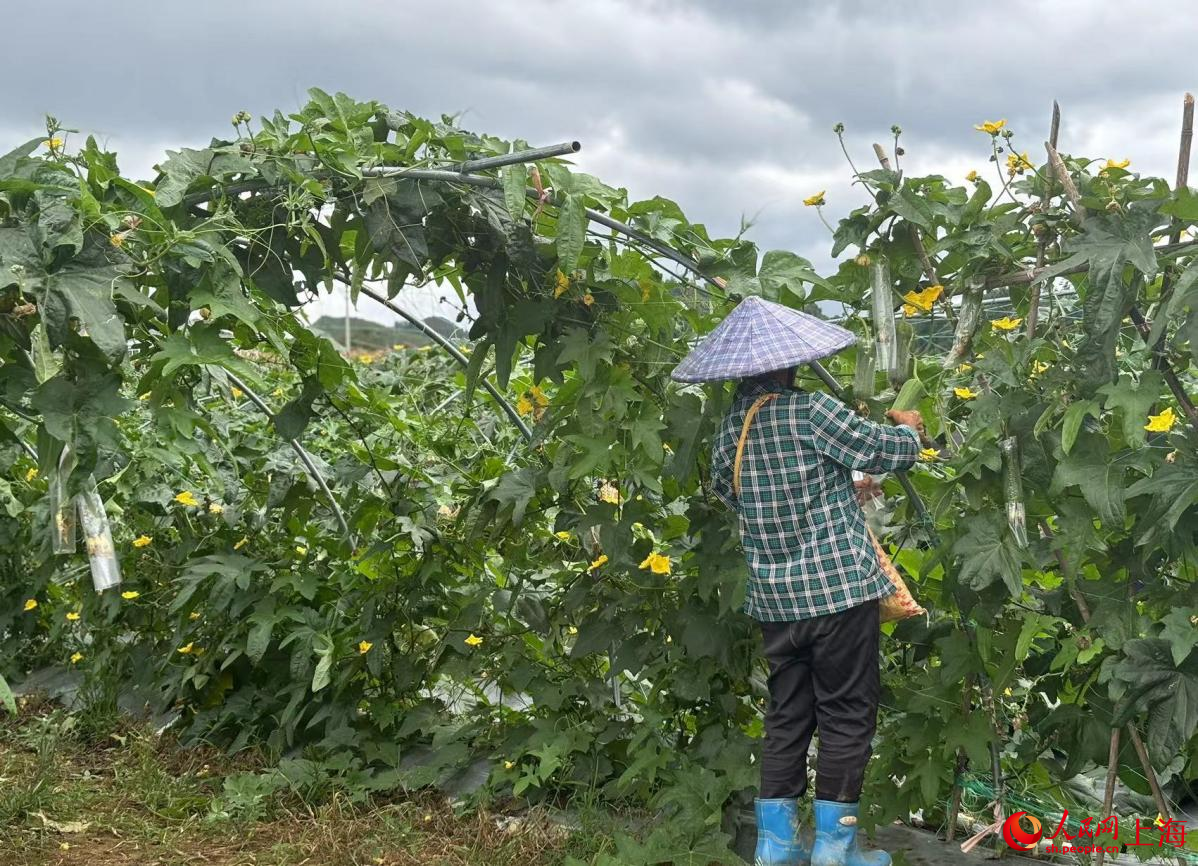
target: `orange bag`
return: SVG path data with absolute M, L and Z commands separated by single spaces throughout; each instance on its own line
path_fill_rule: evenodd
M 914 599 L 894 564 L 872 531 L 867 528 L 880 568 L 897 590 L 879 601 L 880 622 L 884 623 L 922 615 L 927 612 Z M 752 404 L 746 414 L 737 446 L 733 469 L 732 488 L 734 495 L 739 497 L 741 464 L 750 426 L 754 417 L 762 406 L 781 395 L 775 393 L 761 396 Z

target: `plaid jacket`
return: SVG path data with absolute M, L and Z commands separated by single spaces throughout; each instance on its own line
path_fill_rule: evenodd
M 852 482 L 852 469 L 874 474 L 910 468 L 917 461 L 920 448 L 918 434 L 910 428 L 885 426 L 863 419 L 835 398 L 823 393 L 767 387 L 748 379 L 742 384 L 715 440 L 712 461 L 712 488 L 719 499 L 739 513 L 742 544 L 751 574 L 744 611 L 756 620 L 773 622 L 806 619 L 841 611 L 893 593 L 893 587 L 879 568 Z M 759 395 L 780 391 L 782 396 L 763 405 L 753 419 L 742 458 L 739 503 L 732 490 L 733 463 L 745 413 Z

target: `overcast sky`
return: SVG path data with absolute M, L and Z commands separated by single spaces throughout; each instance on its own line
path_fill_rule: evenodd
M 1040 162 L 1053 97 L 1063 105 L 1062 151 L 1132 159 L 1132 169 L 1173 178 L 1182 93 L 1198 87 L 1198 17 L 1166 4 L 1157 11 L 1111 0 L 983 3 L 818 3 L 801 0 L 499 0 L 426 3 L 293 0 L 131 0 L 109 4 L 60 0 L 55 3 L 22 3 L 19 17 L 7 14 L 5 48 L 0 54 L 0 152 L 39 133 L 44 113 L 108 141 L 129 173 L 146 177 L 167 148 L 205 145 L 210 137 L 230 135 L 229 118 L 243 108 L 256 115 L 299 108 L 310 86 L 380 101 L 427 116 L 460 112 L 465 127 L 544 145 L 575 138 L 584 144 L 575 164 L 640 199 L 661 193 L 720 236 L 735 233 L 743 216 L 755 220 L 749 235 L 763 249 L 790 248 L 828 269 L 829 235 L 801 198 L 826 188 L 830 222 L 861 202 L 830 127 L 843 121 L 858 166 L 872 165 L 871 142 L 888 140 L 892 123 L 903 126 L 906 171 L 942 173 L 958 182 L 970 169 L 987 170 L 988 140 L 973 124 L 1006 117 L 1020 147 Z

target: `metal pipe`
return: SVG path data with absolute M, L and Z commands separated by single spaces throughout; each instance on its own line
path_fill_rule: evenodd
M 311 456 L 297 439 L 293 438 L 287 441 L 299 458 L 311 478 L 319 487 L 329 504 L 344 535 L 353 543 L 353 538 L 343 513 L 321 474 L 318 470 Z M 275 414 L 257 393 L 232 372 L 225 370 L 226 377 L 249 398 L 263 413 L 272 418 Z
M 469 359 L 446 338 L 417 317 L 401 308 L 388 299 L 369 288 L 362 286 L 360 293 L 380 303 L 415 326 L 424 334 L 444 349 L 464 368 L 469 367 Z M 527 441 L 531 441 L 533 437 L 532 431 L 502 394 L 485 379 L 481 379 L 481 384 L 505 412 Z
M 457 165 L 456 170 L 461 173 L 487 170 L 516 164 L 534 162 L 540 160 L 580 152 L 581 146 L 579 141 L 571 141 L 544 147 L 514 152 L 509 154 L 465 161 Z

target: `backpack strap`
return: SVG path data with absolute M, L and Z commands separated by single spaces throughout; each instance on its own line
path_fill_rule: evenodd
M 748 410 L 745 417 L 738 442 L 733 468 L 732 486 L 733 494 L 739 498 L 740 486 L 740 471 L 744 451 L 750 426 L 758 410 L 766 403 L 780 396 L 780 393 L 770 393 L 758 397 Z

